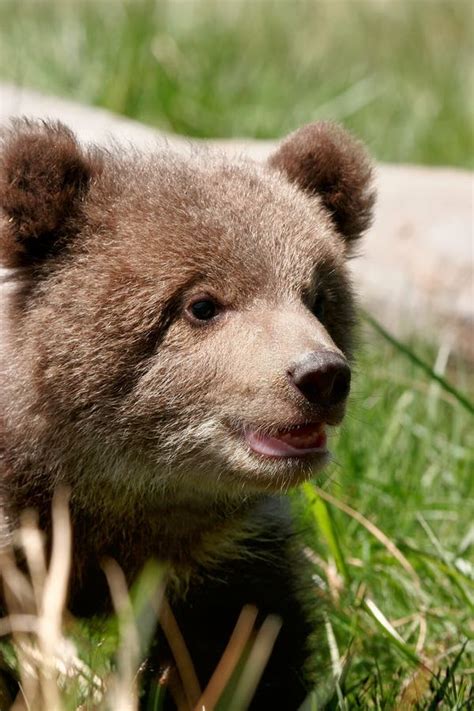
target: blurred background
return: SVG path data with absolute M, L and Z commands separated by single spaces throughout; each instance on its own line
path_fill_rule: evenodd
M 472 127 L 474 100 L 472 64 L 473 3 L 468 0 L 0 0 L 0 79 L 106 108 L 171 131 L 198 137 L 278 137 L 306 122 L 322 118 L 340 121 L 365 140 L 378 160 L 472 167 Z

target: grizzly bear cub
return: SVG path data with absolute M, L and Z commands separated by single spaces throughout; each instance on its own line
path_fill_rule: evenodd
M 149 155 L 117 148 L 82 147 L 63 124 L 21 120 L 3 131 L 0 159 L 0 263 L 7 268 L 1 340 L 0 506 L 11 530 L 23 509 L 36 508 L 43 528 L 48 532 L 52 496 L 59 483 L 70 488 L 74 547 L 68 607 L 79 616 L 106 614 L 111 604 L 101 565 L 106 556 L 117 560 L 130 584 L 150 557 L 169 563 L 173 580 L 187 580 L 169 592 L 169 600 L 203 687 L 216 667 L 244 604 L 255 604 L 262 622 L 269 613 L 280 617 L 282 626 L 251 708 L 296 710 L 314 684 L 314 619 L 310 577 L 295 541 L 283 493 L 312 476 L 328 459 L 326 427 L 341 423 L 350 386 L 350 356 L 354 314 L 353 297 L 346 262 L 357 239 L 369 225 L 374 200 L 370 163 L 362 146 L 335 124 L 313 123 L 290 135 L 264 165 L 243 159 L 232 161 L 210 150 L 194 150 L 184 157 L 166 149 Z M 171 662 L 171 652 L 159 633 L 148 663 L 156 675 Z

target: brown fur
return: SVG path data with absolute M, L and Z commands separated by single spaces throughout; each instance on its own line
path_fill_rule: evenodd
M 0 260 L 8 267 L 27 266 L 50 255 L 60 242 L 78 230 L 78 218 L 88 185 L 93 176 L 100 168 L 100 162 L 82 154 L 73 133 L 61 124 L 35 123 L 21 121 L 13 123 L 12 128 L 4 134 L 0 150 L 0 194 L 2 198 L 2 208 L 12 227 L 4 233 L 0 245 Z
M 242 428 L 249 425 L 268 433 L 321 418 L 335 425 L 342 418 L 344 407 L 324 408 L 306 401 L 288 384 L 287 369 L 303 353 L 322 347 L 350 356 L 354 304 L 346 266 L 347 246 L 368 224 L 373 201 L 369 163 L 360 145 L 338 127 L 316 123 L 290 136 L 266 166 L 244 160 L 234 163 L 207 151 L 184 158 L 167 151 L 150 155 L 81 148 L 68 129 L 59 124 L 19 122 L 4 134 L 0 163 L 1 259 L 12 268 L 16 297 L 9 296 L 2 358 L 3 470 L 0 476 L 0 499 L 13 520 L 22 508 L 34 505 L 46 519 L 53 490 L 59 482 L 71 486 L 77 580 L 81 579 L 90 560 L 113 554 L 131 579 L 150 554 L 187 567 L 227 554 L 250 526 L 248 512 L 257 499 L 286 490 L 312 474 L 308 461 L 265 460 L 252 454 L 242 441 Z M 199 293 L 214 295 L 223 311 L 213 324 L 193 327 L 183 315 L 186 305 Z M 323 291 L 327 302 L 323 323 L 311 315 L 312 304 Z
M 372 167 L 363 145 L 358 143 L 341 128 L 333 124 L 323 122 L 308 125 L 289 136 L 270 161 L 271 165 L 281 170 L 296 184 L 309 194 L 319 195 L 331 215 L 338 230 L 349 241 L 357 239 L 370 225 L 375 196 L 371 186 Z

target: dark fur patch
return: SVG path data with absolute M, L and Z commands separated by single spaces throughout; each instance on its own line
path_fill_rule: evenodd
M 71 131 L 60 123 L 33 122 L 26 120 L 14 121 L 2 137 L 0 161 L 0 206 L 8 220 L 0 242 L 0 258 L 7 267 L 23 267 L 38 263 L 57 251 L 69 235 L 76 230 L 81 211 L 81 202 L 88 188 L 89 182 L 98 168 L 98 162 L 83 152 Z
M 347 240 L 356 240 L 370 226 L 375 196 L 371 183 L 372 179 L 372 168 L 370 160 L 362 144 L 339 126 L 324 121 L 305 126 L 289 136 L 275 154 L 269 159 L 269 164 L 287 175 L 290 181 L 295 183 L 307 193 L 319 195 L 329 211 L 338 230 Z

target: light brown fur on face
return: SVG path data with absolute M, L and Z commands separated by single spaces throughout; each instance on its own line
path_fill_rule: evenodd
M 283 491 L 310 476 L 315 464 L 307 458 L 270 459 L 251 452 L 242 434 L 247 427 L 270 434 L 319 419 L 336 425 L 343 417 L 344 403 L 328 409 L 307 401 L 289 382 L 288 371 L 305 354 L 324 349 L 351 357 L 353 302 L 346 261 L 352 242 L 367 225 L 372 201 L 369 164 L 360 146 L 339 129 L 326 125 L 296 133 L 265 166 L 244 160 L 231 164 L 219 155 L 204 151 L 185 159 L 169 152 L 148 156 L 80 148 L 65 127 L 19 123 L 5 135 L 0 170 L 0 205 L 3 210 L 0 256 L 13 269 L 17 293 L 10 300 L 3 368 L 5 481 L 14 483 L 9 498 L 14 509 L 26 501 L 45 500 L 59 482 L 70 485 L 78 509 L 94 514 L 112 530 L 127 521 L 145 518 L 164 540 L 194 535 L 208 526 L 220 530 L 222 512 L 242 511 L 255 496 Z M 193 300 L 201 296 L 214 298 L 219 305 L 219 315 L 211 323 L 193 324 L 186 313 Z M 321 321 L 312 314 L 313 303 L 324 292 L 327 306 Z

